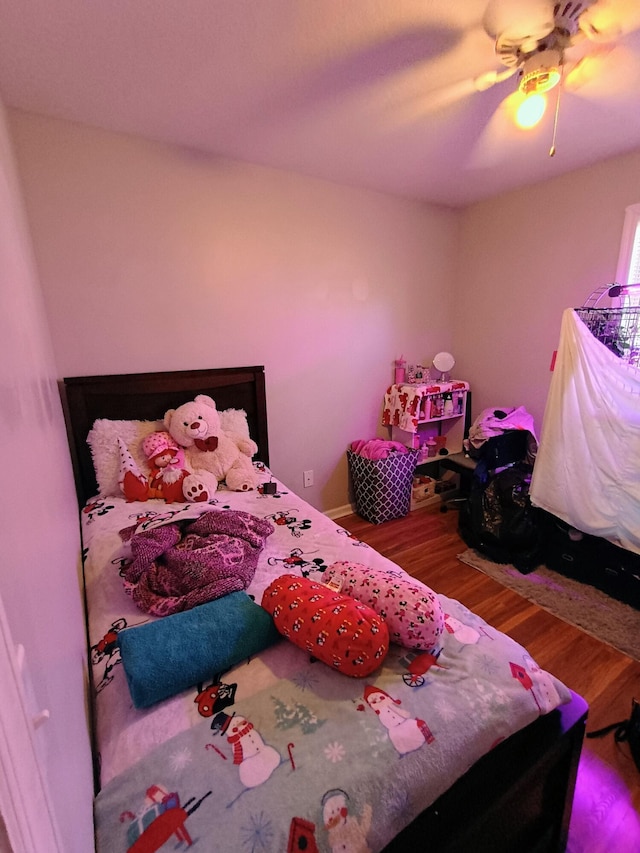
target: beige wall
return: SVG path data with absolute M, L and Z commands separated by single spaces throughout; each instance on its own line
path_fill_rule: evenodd
M 12 643 L 21 644 L 25 650 L 26 701 L 31 715 L 47 708 L 51 718 L 33 735 L 49 788 L 64 853 L 85 853 L 92 849 L 92 806 L 93 784 L 84 691 L 87 658 L 79 578 L 80 550 L 79 528 L 71 467 L 56 379 L 57 373 L 24 217 L 3 108 L 0 101 L 0 442 L 3 448 L 0 499 L 2 555 L 0 562 L 0 597 L 7 614 Z M 25 804 L 27 810 L 33 806 L 34 791 Z M 12 692 L 0 690 L 0 715 L 4 696 Z M 20 802 L 20 790 L 10 792 Z
M 451 346 L 453 274 L 458 218 L 453 212 L 260 167 L 211 158 L 130 137 L 15 112 L 11 124 L 59 373 L 67 375 L 263 364 L 266 369 L 272 467 L 284 481 L 320 509 L 327 510 L 347 504 L 346 449 L 350 441 L 378 434 L 383 392 L 391 380 L 391 361 L 401 353 L 420 362 Z M 315 487 L 302 490 L 302 471 L 315 471 Z
M 613 280 L 625 207 L 640 200 L 640 152 L 622 157 L 481 203 L 457 213 L 237 162 L 207 158 L 188 151 L 12 111 L 10 121 L 60 375 L 190 368 L 253 363 L 266 364 L 272 466 L 293 489 L 301 490 L 302 470 L 314 469 L 316 486 L 301 493 L 322 510 L 347 504 L 345 449 L 351 439 L 382 433 L 378 424 L 381 399 L 396 354 L 427 361 L 440 349 L 452 348 L 457 360 L 456 373 L 472 383 L 474 416 L 484 407 L 524 405 L 533 413 L 540 431 L 550 376 L 549 368 L 564 308 L 582 304 L 594 288 Z
M 460 263 L 456 288 L 456 308 L 454 328 L 454 351 L 467 366 L 474 393 L 474 414 L 486 407 L 524 405 L 533 414 L 540 433 L 550 378 L 550 365 L 553 352 L 557 347 L 562 310 L 582 305 L 594 290 L 614 280 L 626 206 L 640 201 L 640 151 L 598 164 L 523 190 L 503 195 L 468 208 L 462 216 Z

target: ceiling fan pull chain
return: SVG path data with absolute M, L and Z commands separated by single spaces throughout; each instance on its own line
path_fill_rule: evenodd
M 556 144 L 555 146 L 560 103 L 560 96 L 563 88 L 564 66 L 564 62 L 560 66 L 560 81 L 557 87 L 556 102 L 553 127 L 552 143 L 549 152 L 549 157 L 554 157 L 556 150 Z

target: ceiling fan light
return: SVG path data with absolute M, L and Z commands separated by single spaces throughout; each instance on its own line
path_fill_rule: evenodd
M 539 123 L 543 116 L 546 109 L 547 99 L 543 94 L 535 93 L 526 97 L 517 109 L 515 117 L 516 124 L 523 129 L 530 129 Z
M 540 94 L 548 91 L 558 84 L 561 78 L 560 68 L 561 62 L 561 55 L 559 50 L 553 49 L 547 49 L 527 58 L 523 64 L 519 88 L 525 95 Z

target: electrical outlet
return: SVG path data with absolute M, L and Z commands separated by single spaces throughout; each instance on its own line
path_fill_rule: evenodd
M 305 488 L 313 486 L 314 482 L 314 474 L 313 470 L 303 471 L 303 484 Z

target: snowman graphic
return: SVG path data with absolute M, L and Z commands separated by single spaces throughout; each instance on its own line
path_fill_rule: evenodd
M 473 627 L 465 624 L 449 614 L 445 614 L 445 628 L 447 632 L 451 634 L 463 645 L 471 645 L 475 644 L 479 641 L 480 635 L 479 631 Z
M 211 728 L 225 736 L 233 751 L 233 763 L 239 767 L 239 779 L 246 788 L 254 788 L 266 782 L 281 762 L 280 754 L 271 746 L 266 744 L 251 722 L 239 714 L 228 715 L 224 712 L 220 712 L 214 718 Z
M 328 840 L 332 853 L 371 853 L 366 837 L 371 826 L 372 808 L 368 803 L 364 806 L 361 818 L 357 819 L 350 811 L 350 803 L 348 794 L 341 789 L 332 789 L 324 793 L 322 800 L 322 811 L 324 827 L 328 835 Z
M 531 691 L 533 697 L 541 713 L 548 713 L 554 709 L 560 704 L 561 700 L 554 681 L 550 674 L 540 668 L 538 664 L 529 655 L 525 654 L 523 660 L 532 682 Z
M 367 686 L 364 693 L 364 700 L 376 714 L 382 724 L 388 731 L 391 742 L 400 755 L 405 754 L 420 748 L 424 743 L 432 743 L 435 738 L 427 725 L 423 720 L 411 717 L 408 711 L 399 707 L 402 701 L 392 697 L 382 689 L 374 686 Z

